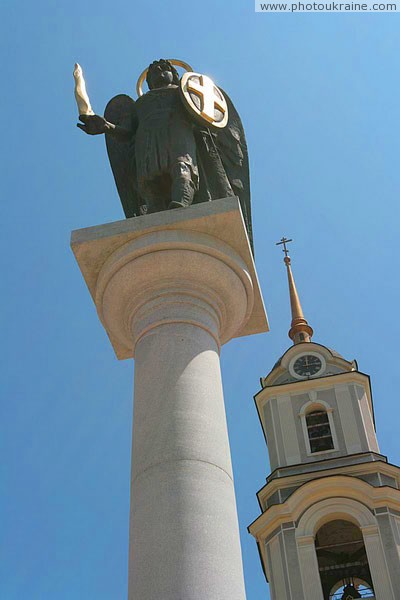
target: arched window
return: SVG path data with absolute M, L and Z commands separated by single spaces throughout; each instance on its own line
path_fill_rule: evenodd
M 306 424 L 311 453 L 325 451 L 334 449 L 334 445 L 328 413 L 321 407 L 306 414 Z
M 359 527 L 348 521 L 342 520 L 335 520 L 327 523 L 318 530 L 315 540 L 315 544 L 319 571 L 323 588 L 324 600 L 352 600 L 358 598 L 375 599 L 367 556 L 362 533 Z
M 327 452 L 334 452 L 339 450 L 338 440 L 336 434 L 332 407 L 327 403 L 317 398 L 317 393 L 310 400 L 303 405 L 299 414 L 305 441 L 306 451 L 307 456 L 312 456 L 316 454 Z

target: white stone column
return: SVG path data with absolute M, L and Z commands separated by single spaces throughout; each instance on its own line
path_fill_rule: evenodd
M 316 553 L 314 536 L 296 536 L 302 581 L 303 584 L 304 600 L 323 600 L 323 593 L 318 566 L 318 562 Z
M 388 569 L 380 537 L 378 525 L 369 525 L 361 527 L 370 570 L 375 594 L 378 600 L 395 600 L 396 596 L 394 595 Z
M 214 338 L 198 325 L 177 322 L 159 326 L 143 337 L 137 345 L 135 355 L 135 397 L 132 460 L 131 517 L 131 542 L 129 576 L 129 600 L 171 599 L 230 598 L 239 600 L 245 598 L 238 527 L 219 361 L 218 347 Z M 168 308 L 174 310 L 173 303 Z
M 220 370 L 219 346 L 235 336 L 267 330 L 266 318 L 236 199 L 229 199 L 206 205 L 164 213 L 130 220 L 136 231 L 115 237 L 115 226 L 106 253 L 100 244 L 98 251 L 103 254 L 95 277 L 89 263 L 97 252 L 87 246 L 88 238 L 99 241 L 101 236 L 87 233 L 76 236 L 73 248 L 95 301 L 99 316 L 119 357 L 135 356 L 134 423 L 133 427 L 129 580 L 129 600 L 244 600 L 245 596 L 238 525 Z M 225 243 L 232 237 L 232 244 Z

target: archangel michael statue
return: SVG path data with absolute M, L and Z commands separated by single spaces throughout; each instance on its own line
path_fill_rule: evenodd
M 105 134 L 108 155 L 123 208 L 127 218 L 160 211 L 186 207 L 192 204 L 237 195 L 239 199 L 251 246 L 252 238 L 248 155 L 244 132 L 240 117 L 227 94 L 215 85 L 210 78 L 194 72 L 190 66 L 181 61 L 161 59 L 152 63 L 140 76 L 137 87 L 138 97 L 136 101 L 124 94 L 117 95 L 108 103 L 103 117 L 94 113 L 90 104 L 80 66 L 75 65 L 75 91 L 81 123 L 77 124 L 80 129 L 90 135 Z M 186 71 L 181 79 L 174 65 L 183 67 Z M 145 79 L 149 89 L 146 93 L 141 90 Z

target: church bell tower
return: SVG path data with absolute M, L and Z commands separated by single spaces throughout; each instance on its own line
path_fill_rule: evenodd
M 375 428 L 370 378 L 358 368 L 357 362 L 346 360 L 334 350 L 312 341 L 313 331 L 304 316 L 292 273 L 286 238 L 282 238 L 289 288 L 292 319 L 289 336 L 294 343 L 277 362 L 268 375 L 261 379 L 261 389 L 254 398 L 267 444 L 272 472 L 257 495 L 262 514 L 248 527 L 258 544 L 262 565 L 270 588 L 271 600 L 350 600 L 357 598 L 384 600 L 399 600 L 400 594 L 400 469 L 380 454 Z

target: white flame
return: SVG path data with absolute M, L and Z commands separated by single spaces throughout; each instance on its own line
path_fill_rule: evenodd
M 78 108 L 79 115 L 93 115 L 95 114 L 91 106 L 90 100 L 86 90 L 86 84 L 83 76 L 83 72 L 81 66 L 77 63 L 75 63 L 74 71 L 73 73 L 75 81 L 75 96 Z

